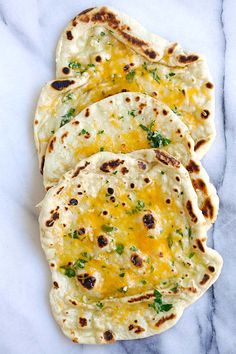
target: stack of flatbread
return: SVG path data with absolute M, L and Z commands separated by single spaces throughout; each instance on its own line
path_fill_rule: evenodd
M 34 122 L 35 141 L 39 157 L 39 164 L 47 194 L 40 205 L 41 209 L 39 220 L 42 246 L 46 254 L 52 273 L 52 289 L 50 293 L 50 300 L 54 317 L 65 334 L 76 343 L 111 343 L 117 340 L 142 338 L 164 331 L 176 323 L 185 308 L 195 301 L 215 282 L 221 270 L 222 260 L 217 252 L 207 247 L 207 231 L 215 221 L 218 210 L 218 199 L 216 191 L 200 161 L 208 150 L 215 136 L 214 115 L 214 87 L 204 58 L 198 54 L 187 52 L 179 45 L 148 32 L 138 23 L 126 15 L 106 7 L 85 10 L 72 20 L 61 35 L 56 51 L 56 79 L 47 83 L 43 88 L 39 99 Z

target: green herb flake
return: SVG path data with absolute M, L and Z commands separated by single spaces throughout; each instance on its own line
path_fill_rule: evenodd
M 99 130 L 97 134 L 99 134 L 99 135 L 104 133 L 104 130 Z
M 101 227 L 102 231 L 109 233 L 110 232 L 114 231 L 115 228 L 114 227 L 109 225 L 103 224 Z
M 76 230 L 69 232 L 68 235 L 70 238 L 75 239 L 79 239 L 79 235 L 77 230 Z
M 101 147 L 100 150 L 101 152 L 104 151 L 104 147 Z
M 143 285 L 146 285 L 147 283 L 147 281 L 142 279 L 141 281 L 140 279 L 140 283 Z
M 138 200 L 136 205 L 131 211 L 127 212 L 127 214 L 132 215 L 136 214 L 136 213 L 140 212 L 144 209 L 145 205 L 145 204 L 142 200 Z
M 87 259 L 87 260 L 91 260 L 92 258 L 92 256 L 87 252 L 81 252 L 81 256 Z
M 81 68 L 81 64 L 75 61 L 71 61 L 68 65 L 69 68 L 73 69 L 77 69 Z
M 121 273 L 120 272 L 119 277 L 123 278 L 125 275 L 125 273 Z
M 148 71 L 147 63 L 145 61 L 142 66 L 143 66 L 144 70 Z
M 176 293 L 178 290 L 178 284 L 177 284 L 172 288 L 169 290 L 173 292 Z
M 134 77 L 136 73 L 134 69 L 130 70 L 130 72 L 126 74 L 126 80 L 130 82 L 133 81 Z
M 162 295 L 159 291 L 155 289 L 154 292 L 154 297 L 155 295 L 154 301 L 153 303 L 148 305 L 150 307 L 154 309 L 157 313 L 162 312 L 167 312 L 174 306 L 171 304 L 167 304 L 163 303 L 162 296 Z
M 65 268 L 65 273 L 64 274 L 68 277 L 70 278 L 75 276 L 76 274 L 74 269 L 70 267 L 66 267 L 68 268 Z
M 166 74 L 166 78 L 170 80 L 171 80 L 172 77 L 176 75 L 174 72 L 168 72 L 170 73 Z
M 82 269 L 84 268 L 85 264 L 87 261 L 82 259 L 78 259 L 74 264 L 74 268 L 77 269 L 79 268 Z
M 62 116 L 62 121 L 61 119 L 60 127 L 64 126 L 66 123 L 70 122 L 70 121 L 72 118 L 75 112 L 75 109 L 74 108 L 70 108 L 66 114 Z
M 194 252 L 191 252 L 188 257 L 189 258 L 191 259 L 195 254 Z
M 159 83 L 160 83 L 161 79 L 159 75 L 157 73 L 157 69 L 155 69 L 149 72 L 152 74 L 153 79 Z
M 148 127 L 147 127 L 142 124 L 138 125 L 145 131 L 147 132 L 147 139 L 149 140 L 151 147 L 155 148 L 165 146 L 171 143 L 171 140 L 165 137 L 158 131 L 155 132 L 151 130 L 153 124 L 152 124 Z
M 124 249 L 124 245 L 119 243 L 120 244 L 116 244 L 116 249 L 115 250 L 117 254 L 121 255 L 123 253 Z
M 96 306 L 100 309 L 102 309 L 104 307 L 103 303 L 99 302 L 95 304 L 97 305 Z
M 100 34 L 101 38 L 102 37 L 106 35 L 106 33 L 102 31 Z
M 74 98 L 74 94 L 73 93 L 69 93 L 63 98 L 62 102 L 64 103 L 68 102 L 68 101 L 73 99 Z
M 80 133 L 80 136 L 82 134 L 83 135 L 88 134 L 88 131 L 86 129 L 82 129 Z
M 51 134 L 54 134 L 56 132 L 53 130 L 52 129 Z
M 134 110 L 130 110 L 132 111 L 128 111 L 128 115 L 133 116 L 131 117 L 136 117 L 136 113 L 135 112 L 137 111 Z
M 177 229 L 176 232 L 178 234 L 182 237 L 183 237 L 183 233 L 181 229 Z
M 130 249 L 132 251 L 137 251 L 138 250 L 135 246 L 131 246 Z
M 163 171 L 161 171 L 161 174 L 164 175 L 166 173 Z

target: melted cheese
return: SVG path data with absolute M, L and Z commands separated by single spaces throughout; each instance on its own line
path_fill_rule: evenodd
M 86 262 L 83 271 L 95 275 L 99 280 L 96 285 L 96 293 L 91 296 L 101 299 L 109 297 L 120 297 L 125 295 L 134 295 L 153 288 L 163 280 L 171 279 L 175 275 L 179 274 L 171 265 L 176 253 L 180 250 L 178 245 L 173 252 L 167 241 L 174 230 L 184 228 L 184 217 L 179 217 L 176 223 L 176 215 L 180 215 L 180 211 L 173 199 L 170 205 L 166 203 L 167 194 L 163 192 L 160 185 L 156 182 L 131 190 L 129 194 L 124 193 L 124 184 L 120 183 L 113 184 L 115 201 L 111 201 L 107 191 L 108 183 L 101 189 L 96 197 L 85 195 L 81 197 L 79 205 L 72 208 L 77 208 L 78 218 L 75 225 L 71 225 L 71 230 L 85 228 L 86 232 L 79 240 L 68 237 L 68 232 L 64 234 L 63 243 L 59 258 L 59 267 L 75 261 L 81 258 L 86 259 L 81 255 L 86 251 L 92 258 Z M 143 222 L 143 216 L 151 212 L 155 219 L 155 229 L 148 229 Z M 135 267 L 129 259 L 133 253 L 137 253 L 143 260 L 143 267 Z M 98 247 L 97 240 L 98 235 L 103 235 L 109 239 L 109 245 L 102 249 Z M 102 225 L 111 225 L 115 230 L 107 233 L 102 230 Z M 121 244 L 125 247 L 123 252 L 120 256 L 116 251 L 116 244 Z M 142 201 L 145 207 L 135 211 L 138 201 Z M 177 244 L 181 236 L 177 234 L 174 237 Z M 87 205 L 82 211 L 80 205 Z M 107 210 L 107 215 L 103 215 L 103 210 Z M 120 273 L 125 273 L 124 277 L 119 277 Z M 137 251 L 130 250 L 134 246 Z M 121 289 L 126 289 L 122 293 Z
M 101 63 L 96 63 L 96 71 L 89 71 L 90 76 L 88 85 L 80 91 L 77 97 L 77 113 L 90 104 L 109 96 L 125 90 L 132 92 L 139 92 L 146 93 L 153 95 L 173 109 L 177 109 L 183 120 L 193 128 L 202 123 L 199 118 L 202 107 L 197 104 L 197 96 L 202 95 L 209 99 L 209 93 L 204 86 L 199 88 L 194 82 L 186 89 L 183 92 L 182 75 L 185 75 L 185 68 L 175 68 L 171 69 L 161 64 L 155 64 L 149 63 L 131 49 L 113 37 L 106 34 L 112 44 L 104 47 L 102 54 L 106 54 Z M 184 106 L 191 104 L 195 107 L 193 115 L 187 114 Z M 126 76 L 130 70 L 135 70 L 135 75 L 133 79 L 127 80 Z M 159 83 L 155 80 L 152 74 L 153 69 L 160 77 Z M 132 63 L 135 65 L 129 67 L 127 71 L 124 70 L 125 65 Z M 168 74 L 172 71 L 176 74 L 170 78 Z M 148 70 L 145 69 L 144 62 L 148 66 Z M 75 61 L 80 61 L 80 58 L 76 58 Z

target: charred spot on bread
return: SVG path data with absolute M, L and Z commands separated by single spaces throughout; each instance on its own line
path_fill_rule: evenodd
M 147 229 L 154 229 L 155 227 L 155 220 L 152 214 L 150 213 L 146 214 L 143 217 L 143 222 Z
M 66 88 L 71 85 L 75 83 L 75 81 L 73 80 L 57 80 L 51 83 L 51 87 L 52 87 L 56 90 L 61 91 L 65 88 Z
M 124 163 L 124 160 L 116 159 L 117 160 L 112 160 L 105 162 L 100 166 L 100 170 L 106 173 L 110 172 L 110 170 L 114 170 L 115 169 L 120 165 Z
M 90 290 L 94 287 L 96 282 L 96 278 L 88 274 L 89 273 L 83 273 L 85 274 L 81 274 L 77 275 L 77 278 L 81 285 L 88 290 Z

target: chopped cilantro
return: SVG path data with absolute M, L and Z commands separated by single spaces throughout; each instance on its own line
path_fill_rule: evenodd
M 69 268 L 65 268 L 65 275 L 69 277 L 70 278 L 75 276 L 75 270 L 73 268 L 67 267 Z
M 168 72 L 170 73 L 166 74 L 166 79 L 172 80 L 170 79 L 177 74 L 174 73 L 174 72 Z
M 183 233 L 181 229 L 177 229 L 176 232 L 178 234 L 182 237 L 183 237 Z
M 52 129 L 51 134 L 54 134 L 56 132 L 53 130 Z
M 100 150 L 101 152 L 104 151 L 104 147 L 101 147 Z
M 75 61 L 71 61 L 68 65 L 68 67 L 72 69 L 77 70 L 79 70 L 75 72 L 82 74 L 90 68 L 95 68 L 95 65 L 91 63 L 88 64 L 84 66 L 84 64 L 82 67 L 81 63 L 79 63 Z
M 123 278 L 125 275 L 124 271 L 123 273 L 120 273 L 119 276 Z
M 152 75 L 153 79 L 159 83 L 160 83 L 161 79 L 157 72 L 157 68 L 153 69 L 152 70 L 148 68 L 148 65 L 145 61 L 142 66 L 143 66 L 144 70 L 148 72 Z
M 165 146 L 171 143 L 171 140 L 165 137 L 158 131 L 154 132 L 151 130 L 153 125 L 153 123 L 151 123 L 151 124 L 149 127 L 145 126 L 142 124 L 139 125 L 143 130 L 147 132 L 147 138 L 149 141 L 152 148 L 153 146 L 153 148 Z
M 147 281 L 145 280 L 140 280 L 140 282 L 142 285 L 146 285 L 147 283 Z
M 163 303 L 162 296 L 162 295 L 159 291 L 155 289 L 154 292 L 154 294 L 155 298 L 153 303 L 148 305 L 150 307 L 154 309 L 157 313 L 162 312 L 167 312 L 174 306 L 171 304 L 167 304 Z
M 103 224 L 101 227 L 102 231 L 109 233 L 110 232 L 114 231 L 115 228 L 114 227 L 109 225 Z
M 191 252 L 188 257 L 191 259 L 195 254 L 194 252 Z
M 176 293 L 178 289 L 178 284 L 176 284 L 173 288 L 169 289 L 173 292 Z
M 104 130 L 99 130 L 97 134 L 103 134 L 104 132 Z
M 69 68 L 74 69 L 79 69 L 81 66 L 81 64 L 75 61 L 71 61 L 68 65 Z
M 134 77 L 136 73 L 134 69 L 130 70 L 130 72 L 126 74 L 126 80 L 130 82 L 133 81 Z
M 66 114 L 62 116 L 62 121 L 61 119 L 60 127 L 64 126 L 66 123 L 70 122 L 70 121 L 73 116 L 75 112 L 75 109 L 74 108 L 70 108 Z
M 135 246 L 131 246 L 130 249 L 132 251 L 137 251 L 138 250 Z
M 74 266 L 77 270 L 77 268 L 83 269 L 85 265 L 85 264 L 87 261 L 82 259 L 78 259 L 74 264 Z
M 128 115 L 129 115 L 133 117 L 137 116 L 136 115 L 135 110 L 130 110 L 132 111 L 128 111 Z
M 124 116 L 119 116 L 118 119 L 120 120 L 124 118 Z
M 123 252 L 124 250 L 124 245 L 119 243 L 120 244 L 116 244 L 116 250 L 115 248 L 116 254 L 117 252 L 120 256 Z
M 75 230 L 73 231 L 68 233 L 68 236 L 73 239 L 79 239 L 79 234 L 77 230 Z
M 154 266 L 152 264 L 150 269 L 152 273 L 154 270 Z
M 81 256 L 88 259 L 89 260 L 93 259 L 92 258 L 92 256 L 87 252 L 81 252 Z
M 95 304 L 97 305 L 96 306 L 100 309 L 102 309 L 104 307 L 103 303 L 99 302 Z
M 102 37 L 106 35 L 106 33 L 102 31 L 100 34 L 101 38 Z
M 166 173 L 163 171 L 161 171 L 161 174 L 164 175 Z
M 161 80 L 158 74 L 157 73 L 157 69 L 153 69 L 155 70 L 150 71 L 152 75 L 153 79 L 159 83 L 160 83 L 160 79 Z
M 88 131 L 84 129 L 82 129 L 80 133 L 81 134 L 83 135 L 88 134 Z
M 127 212 L 127 214 L 132 215 L 137 213 L 143 210 L 145 206 L 145 204 L 142 200 L 138 200 L 136 205 L 132 210 Z
M 147 63 L 145 62 L 144 61 L 143 65 L 142 65 L 145 70 L 148 71 Z
M 69 93 L 63 98 L 62 102 L 65 103 L 68 101 L 73 99 L 74 98 L 74 94 L 73 93 Z

